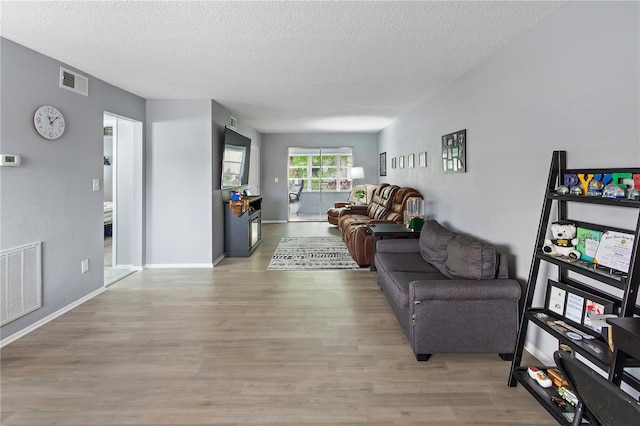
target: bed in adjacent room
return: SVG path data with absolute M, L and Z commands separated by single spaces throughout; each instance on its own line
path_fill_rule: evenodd
M 113 201 L 104 201 L 104 236 L 111 236 L 112 234 L 113 211 Z

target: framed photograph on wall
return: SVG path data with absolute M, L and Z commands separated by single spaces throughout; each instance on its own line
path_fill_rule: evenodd
M 405 157 L 403 156 L 398 156 L 399 160 L 398 162 L 399 168 L 404 168 L 405 166 Z
M 407 156 L 407 160 L 408 166 L 406 167 L 413 168 L 415 167 L 415 154 L 410 154 Z
M 397 167 L 397 158 L 395 157 L 394 156 L 391 160 L 391 167 L 392 169 L 396 169 Z
M 441 140 L 443 159 L 443 171 L 451 173 L 462 173 L 466 172 L 466 128 L 449 134 L 443 135 Z
M 427 167 L 426 162 L 427 157 L 427 153 L 426 152 L 423 152 L 419 153 L 418 167 Z
M 386 152 L 384 152 L 380 154 L 380 176 L 386 176 L 387 174 L 386 154 Z

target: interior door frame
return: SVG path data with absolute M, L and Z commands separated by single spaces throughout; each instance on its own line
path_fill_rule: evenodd
M 144 202 L 144 160 L 143 123 L 127 117 L 104 111 L 104 120 L 116 121 L 113 131 L 113 159 L 112 164 L 113 186 L 113 212 L 112 235 L 113 240 L 112 267 L 117 268 L 143 270 L 144 256 L 143 244 L 145 235 L 143 224 Z

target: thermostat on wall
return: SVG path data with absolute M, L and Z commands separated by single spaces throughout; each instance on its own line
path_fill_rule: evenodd
M 20 155 L 6 154 L 0 154 L 0 166 L 19 166 L 21 160 Z

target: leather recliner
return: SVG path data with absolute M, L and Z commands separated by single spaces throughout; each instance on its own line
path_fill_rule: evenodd
M 327 214 L 327 219 L 329 223 L 338 226 L 338 219 L 342 211 L 348 206 L 361 204 L 368 205 L 372 198 L 374 192 L 378 185 L 370 184 L 361 184 L 355 186 L 348 199 L 346 202 L 338 202 L 334 203 L 334 207 L 328 209 Z M 355 197 L 355 191 L 361 189 L 365 191 L 365 196 L 363 201 Z
M 407 200 L 411 197 L 422 197 L 420 193 L 412 188 L 383 183 L 374 191 L 371 203 L 367 206 L 350 206 L 340 213 L 338 220 L 338 225 L 342 238 L 352 257 L 359 266 L 367 266 L 371 265 L 374 239 L 366 225 L 377 223 L 403 223 Z

